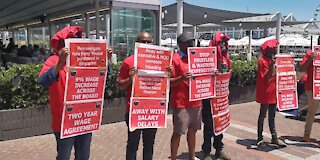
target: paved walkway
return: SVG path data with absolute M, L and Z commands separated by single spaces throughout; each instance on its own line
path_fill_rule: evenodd
M 233 160 L 269 160 L 288 159 L 292 160 L 309 159 L 320 159 L 320 149 L 315 140 L 320 140 L 320 123 L 314 123 L 312 134 L 313 142 L 309 143 L 302 143 L 298 141 L 303 133 L 304 126 L 304 122 L 285 118 L 277 112 L 276 119 L 276 126 L 279 136 L 289 144 L 287 148 L 277 148 L 267 144 L 265 147 L 259 148 L 254 147 L 256 136 L 256 123 L 259 112 L 259 105 L 255 102 L 231 105 L 231 115 L 232 123 L 224 135 L 225 148 L 227 153 L 230 154 Z M 0 142 L 0 160 L 44 160 L 55 159 L 55 142 L 53 134 L 38 136 L 14 140 Z M 124 122 L 118 123 L 103 125 L 100 131 L 94 133 L 91 151 L 91 160 L 125 160 L 125 150 L 127 135 L 127 128 Z M 169 115 L 167 129 L 159 129 L 157 133 L 155 145 L 154 156 L 154 160 L 164 160 L 169 159 L 170 153 L 170 139 L 172 131 L 172 119 Z M 181 140 L 180 146 L 178 154 L 180 159 L 187 159 L 187 145 L 185 135 Z M 197 143 L 196 147 L 197 155 L 200 159 L 201 155 L 202 131 L 197 133 Z M 265 141 L 269 142 L 271 137 L 269 133 L 267 118 L 265 121 Z M 142 159 L 141 145 L 140 144 L 138 160 Z

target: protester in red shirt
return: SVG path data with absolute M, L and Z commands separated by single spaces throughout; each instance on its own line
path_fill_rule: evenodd
M 126 89 L 127 93 L 127 106 L 125 118 L 128 129 L 128 137 L 126 149 L 126 160 L 136 160 L 139 143 L 141 135 L 142 133 L 143 141 L 143 160 L 149 160 L 153 159 L 153 152 L 155 136 L 157 131 L 157 128 L 137 129 L 134 131 L 130 132 L 129 129 L 129 116 L 130 100 L 132 88 L 132 82 L 133 78 L 137 72 L 137 71 L 134 67 L 134 55 L 131 55 L 124 60 L 121 65 L 119 76 L 119 87 L 123 89 Z M 154 42 L 150 34 L 146 32 L 141 32 L 137 37 L 136 43 L 137 42 L 142 43 L 146 43 L 150 44 Z
M 302 139 L 302 141 L 309 142 L 310 140 L 310 136 L 312 128 L 312 125 L 314 121 L 314 118 L 319 106 L 319 100 L 315 100 L 313 97 L 313 71 L 314 67 L 313 64 L 313 60 L 316 56 L 316 53 L 310 50 L 305 54 L 301 63 L 300 66 L 299 70 L 307 73 L 307 75 L 305 83 L 305 91 L 308 98 L 308 109 L 305 127 L 304 135 Z
M 171 89 L 171 99 L 170 103 L 173 108 L 173 132 L 171 140 L 171 160 L 177 160 L 177 152 L 179 147 L 180 139 L 181 135 L 187 134 L 187 138 L 189 153 L 189 160 L 195 160 L 195 154 L 196 134 L 197 130 L 201 130 L 201 101 L 189 101 L 189 78 L 191 78 L 191 73 L 188 72 L 188 63 L 187 48 L 193 46 L 193 39 L 189 34 L 183 33 L 177 37 L 177 41 L 180 51 L 174 54 L 172 60 L 172 73 L 170 81 Z
M 284 147 L 286 146 L 280 139 L 279 141 L 277 134 L 275 126 L 275 114 L 277 109 L 276 88 L 276 79 L 275 60 L 274 56 L 277 50 L 277 47 L 279 43 L 277 39 L 271 39 L 262 44 L 261 47 L 262 57 L 258 61 L 258 68 L 256 86 L 256 101 L 261 104 L 259 117 L 258 120 L 258 134 L 257 145 L 263 144 L 263 126 L 267 111 L 268 111 L 268 115 L 269 127 L 272 137 L 271 143 Z
M 77 38 L 82 36 L 82 28 L 78 26 L 65 27 L 54 35 L 50 42 L 51 46 L 54 50 L 53 55 L 48 58 L 44 64 L 42 69 L 39 75 L 39 83 L 46 88 L 49 88 L 49 96 L 50 106 L 52 117 L 52 126 L 56 140 L 57 146 L 57 160 L 65 160 L 70 159 L 71 150 L 74 145 L 75 148 L 75 159 L 88 160 L 90 153 L 90 146 L 92 137 L 92 133 L 77 136 L 63 139 L 60 139 L 61 122 L 62 118 L 65 87 L 66 81 L 66 59 L 69 53 L 69 49 L 65 48 L 64 40 L 70 38 Z
M 216 159 L 230 160 L 231 158 L 224 152 L 223 151 L 224 145 L 222 141 L 223 137 L 223 134 L 218 135 L 214 135 L 213 122 L 212 114 L 211 109 L 211 104 L 210 99 L 204 99 L 206 100 L 202 100 L 202 121 L 204 124 L 203 137 L 204 141 L 202 145 L 202 151 L 204 154 L 204 159 L 211 159 L 210 153 L 211 151 L 211 144 L 216 149 L 215 156 Z M 209 46 L 216 46 L 217 48 L 217 57 L 218 73 L 223 73 L 231 71 L 231 64 L 230 59 L 228 53 L 228 43 L 229 37 L 221 32 L 217 32 L 213 38 L 215 38 L 214 39 L 210 41 Z M 213 144 L 211 140 L 213 136 L 214 139 Z

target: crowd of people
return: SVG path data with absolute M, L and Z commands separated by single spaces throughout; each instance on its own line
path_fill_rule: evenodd
M 39 45 L 35 44 L 33 45 L 29 44 L 28 46 L 24 45 L 23 45 L 19 48 L 14 42 L 13 38 L 11 38 L 9 39 L 9 43 L 6 47 L 4 44 L 2 40 L 0 40 L 0 53 L 1 57 L 0 61 L 3 62 L 2 66 L 6 66 L 7 62 L 10 63 L 11 61 L 6 58 L 5 58 L 4 54 L 7 54 L 12 57 L 20 57 L 33 58 L 37 58 L 36 62 L 40 62 L 42 63 L 48 56 L 47 49 L 46 51 L 46 46 L 40 47 Z M 14 60 L 12 63 L 16 63 Z
M 192 75 L 188 70 L 188 59 L 187 48 L 195 45 L 192 37 L 186 33 L 182 33 L 177 38 L 177 42 L 180 50 L 172 56 L 172 66 L 166 66 L 171 76 L 170 81 L 171 91 L 170 98 L 170 102 L 173 109 L 173 132 L 171 138 L 171 160 L 177 160 L 177 153 L 180 143 L 181 136 L 185 135 L 188 143 L 188 152 L 190 160 L 195 160 L 196 135 L 198 130 L 201 130 L 201 121 L 204 125 L 202 151 L 204 155 L 203 159 L 210 160 L 211 146 L 215 149 L 215 159 L 231 160 L 231 157 L 224 152 L 223 134 L 217 135 L 213 134 L 213 123 L 210 100 L 189 101 L 189 79 Z M 49 89 L 50 103 L 52 118 L 52 127 L 56 138 L 57 150 L 57 160 L 63 160 L 70 159 L 71 150 L 74 145 L 76 159 L 85 160 L 89 159 L 92 133 L 86 134 L 64 139 L 60 139 L 61 124 L 66 76 L 65 64 L 69 51 L 64 45 L 64 40 L 70 38 L 81 37 L 82 33 L 82 27 L 72 26 L 63 29 L 53 36 L 51 42 L 51 46 L 54 50 L 53 55 L 47 59 L 39 75 L 39 81 L 42 86 Z M 277 104 L 276 97 L 276 83 L 275 60 L 276 48 L 279 44 L 278 40 L 273 39 L 265 42 L 261 47 L 262 55 L 258 62 L 258 67 L 256 89 L 257 94 L 256 101 L 261 104 L 257 127 L 257 139 L 256 144 L 259 146 L 263 141 L 262 133 L 264 120 L 268 111 L 268 118 L 270 131 L 272 136 L 271 143 L 283 147 L 287 145 L 277 137 L 275 117 Z M 128 128 L 127 133 L 126 160 L 137 160 L 137 152 L 141 135 L 143 140 L 143 160 L 149 160 L 153 159 L 153 151 L 157 129 L 153 128 L 143 129 L 138 129 L 134 131 L 129 131 L 129 113 L 130 101 L 133 77 L 137 74 L 137 70 L 134 66 L 134 57 L 132 54 L 122 62 L 118 82 L 119 87 L 127 91 L 127 105 L 125 117 Z M 314 100 L 312 96 L 312 86 L 313 66 L 312 61 L 315 57 L 315 53 L 310 50 L 305 56 L 300 67 L 302 71 L 307 70 L 306 91 L 309 103 L 309 110 L 304 134 L 302 141 L 310 142 L 310 135 L 316 109 L 317 109 L 319 101 Z M 209 45 L 217 47 L 217 73 L 233 72 L 228 53 L 228 43 L 229 37 L 221 32 L 217 32 Z M 152 44 L 154 40 L 148 32 L 142 32 L 136 37 L 136 42 Z

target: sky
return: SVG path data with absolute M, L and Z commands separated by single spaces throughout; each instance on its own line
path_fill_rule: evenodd
M 259 13 L 272 13 L 281 12 L 284 16 L 290 14 L 288 13 L 293 13 L 294 17 L 299 21 L 310 20 L 314 15 L 316 8 L 320 6 L 320 0 L 184 0 L 184 2 L 195 5 L 208 7 L 209 8 L 213 8 L 227 10 L 244 12 Z M 162 0 L 162 5 L 164 6 L 176 3 L 176 0 Z M 320 10 L 316 19 L 320 21 Z

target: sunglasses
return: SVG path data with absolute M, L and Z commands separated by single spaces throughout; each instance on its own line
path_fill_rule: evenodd
M 139 41 L 139 43 L 152 44 L 153 42 L 149 40 L 143 40 Z

